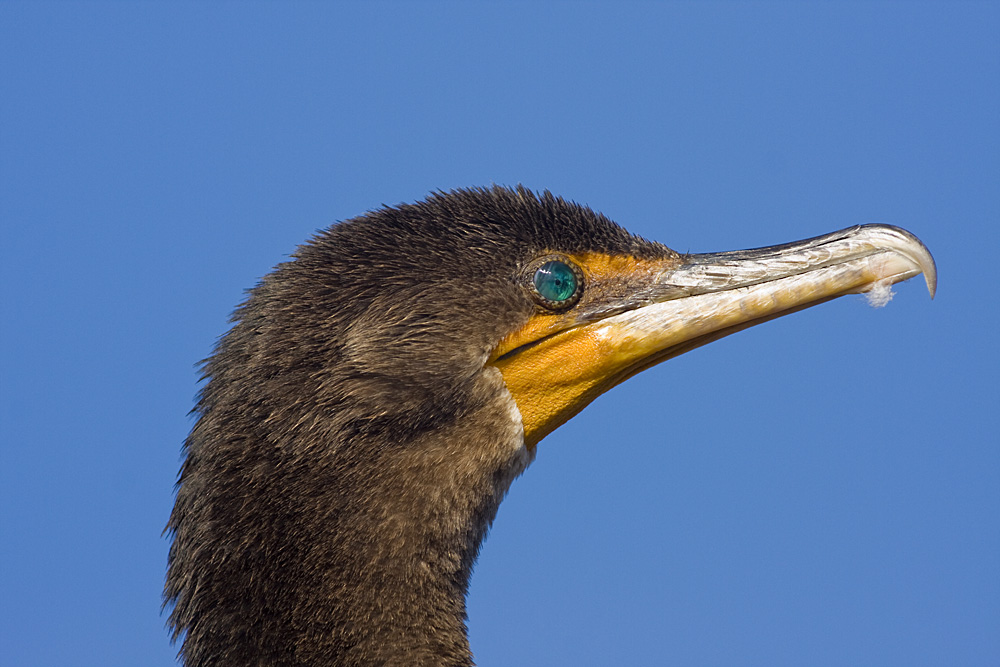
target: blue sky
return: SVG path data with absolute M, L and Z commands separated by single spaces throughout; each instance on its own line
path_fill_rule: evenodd
M 381 205 L 420 199 L 432 190 L 496 183 L 549 190 L 602 211 L 633 231 L 692 253 L 750 247 L 799 239 L 868 221 L 898 224 L 921 236 L 937 258 L 941 284 L 933 302 L 919 280 L 905 283 L 883 310 L 852 296 L 744 332 L 652 369 L 610 392 L 540 444 L 537 461 L 512 487 L 479 560 L 469 601 L 471 641 L 480 665 L 994 665 L 1000 663 L 1000 463 L 996 283 L 1000 232 L 1000 6 L 994 3 L 491 3 L 253 4 L 248 3 L 0 3 L 0 295 L 0 536 L 0 654 L 8 665 L 173 665 L 159 600 L 168 545 L 164 529 L 197 381 L 194 363 L 208 355 L 243 292 L 316 230 Z

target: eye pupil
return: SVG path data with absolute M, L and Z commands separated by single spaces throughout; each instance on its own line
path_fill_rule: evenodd
M 573 297 L 577 290 L 578 281 L 575 272 L 564 262 L 552 260 L 542 264 L 535 272 L 533 279 L 534 286 L 538 293 L 543 299 L 556 303 L 564 302 Z

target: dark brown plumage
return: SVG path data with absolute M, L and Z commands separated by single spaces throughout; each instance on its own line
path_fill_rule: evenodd
M 497 188 L 437 195 L 420 204 L 388 208 L 339 224 L 318 235 L 259 284 L 236 313 L 233 327 L 204 366 L 205 379 L 169 526 L 174 536 L 165 596 L 176 605 L 170 618 L 176 636 L 186 632 L 182 652 L 188 665 L 472 664 L 465 629 L 464 596 L 481 541 L 512 478 L 522 471 L 529 456 L 510 417 L 510 401 L 497 374 L 483 374 L 483 363 L 502 336 L 533 314 L 537 307 L 514 278 L 521 266 L 548 249 L 613 251 L 655 257 L 670 251 L 633 236 L 599 215 L 550 196 Z
M 496 188 L 437 194 L 418 204 L 384 208 L 321 232 L 252 290 L 204 368 L 205 377 L 168 527 L 173 537 L 164 597 L 188 667 L 224 665 L 472 665 L 465 624 L 465 594 L 480 545 L 513 478 L 529 464 L 537 441 L 607 388 L 650 365 L 749 325 L 870 284 L 856 281 L 784 306 L 770 293 L 759 315 L 744 301 L 737 310 L 705 301 L 713 309 L 647 351 L 642 327 L 660 304 L 688 303 L 744 285 L 750 295 L 763 281 L 732 270 L 740 255 L 681 256 L 664 246 L 637 238 L 590 209 L 523 189 Z M 835 246 L 851 235 L 892 235 L 893 250 L 920 243 L 900 229 L 860 228 L 750 255 L 754 268 L 770 258 Z M 539 299 L 535 266 L 554 256 L 583 281 L 566 305 Z M 594 382 L 572 368 L 581 359 L 596 369 Z M 916 275 L 904 262 L 890 282 Z M 913 261 L 927 270 L 930 254 Z

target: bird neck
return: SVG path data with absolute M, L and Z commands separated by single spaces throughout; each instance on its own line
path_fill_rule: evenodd
M 298 655 L 308 664 L 322 664 L 323 657 L 343 653 L 340 664 L 472 665 L 467 636 L 465 598 L 471 573 L 482 541 L 512 480 L 528 465 L 531 456 L 524 445 L 519 418 L 515 422 L 505 401 L 493 401 L 449 424 L 429 430 L 425 436 L 402 447 L 388 447 L 349 470 L 338 469 L 336 485 L 342 490 L 331 494 L 327 508 L 335 513 L 317 522 L 314 531 L 323 538 L 314 541 L 304 559 L 304 570 L 313 587 L 299 593 L 299 600 L 310 600 L 310 608 L 292 624 L 314 628 L 307 634 L 308 650 L 300 637 Z
M 182 653 L 188 667 L 221 664 L 272 665 L 472 665 L 466 626 L 465 594 L 480 545 L 513 478 L 531 462 L 518 412 L 498 372 L 488 369 L 472 382 L 455 414 L 419 424 L 396 417 L 385 423 L 358 410 L 332 430 L 315 416 L 323 413 L 300 402 L 279 407 L 221 401 L 207 408 L 189 440 L 189 453 L 170 526 L 175 532 L 166 596 L 176 601 L 171 621 L 178 633 L 186 633 Z M 225 422 L 239 412 L 238 428 Z

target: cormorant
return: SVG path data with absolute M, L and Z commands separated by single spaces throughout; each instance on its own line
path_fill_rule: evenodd
M 497 187 L 437 193 L 420 203 L 383 208 L 323 230 L 252 289 L 203 369 L 207 382 L 200 393 L 168 529 L 173 535 L 164 595 L 175 639 L 183 635 L 181 655 L 188 666 L 472 665 L 466 630 L 465 594 L 481 543 L 511 482 L 533 459 L 538 442 L 603 392 L 643 369 L 744 328 L 846 294 L 879 289 L 923 273 L 932 296 L 936 279 L 932 256 L 917 238 L 896 226 L 864 225 L 795 243 L 744 251 L 687 255 L 632 235 L 602 215 L 549 194 Z

